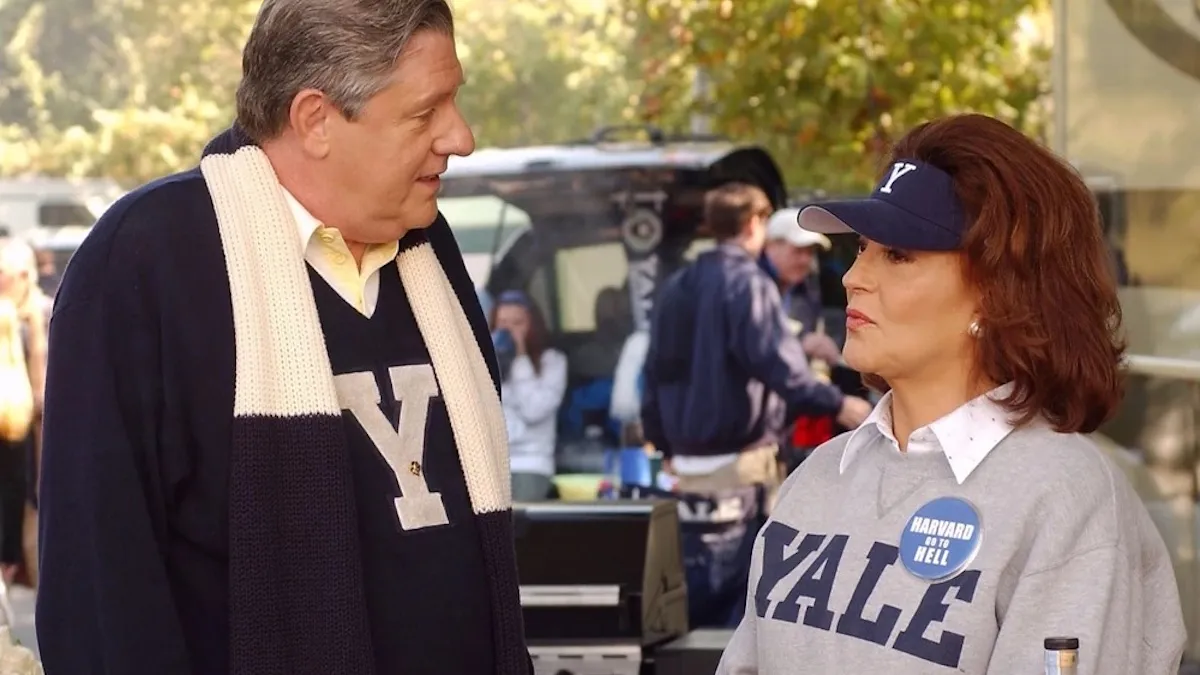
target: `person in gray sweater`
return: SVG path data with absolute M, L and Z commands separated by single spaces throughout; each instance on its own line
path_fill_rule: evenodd
M 809 206 L 799 216 L 800 227 L 825 234 L 858 233 L 860 255 L 843 280 L 848 293 L 846 361 L 885 395 L 863 425 L 821 446 L 784 484 L 772 516 L 756 539 L 744 617 L 725 650 L 717 675 L 837 674 L 841 673 L 1027 675 L 1043 672 L 1043 639 L 1056 635 L 1079 639 L 1079 675 L 1166 675 L 1178 672 L 1186 637 L 1176 580 L 1166 546 L 1129 482 L 1087 436 L 1113 414 L 1122 397 L 1120 310 L 1094 200 L 1078 174 L 1047 150 L 998 120 L 963 114 L 921 124 L 899 141 L 871 198 Z

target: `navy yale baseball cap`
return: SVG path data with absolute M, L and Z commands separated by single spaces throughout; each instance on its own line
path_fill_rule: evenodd
M 917 160 L 903 159 L 893 163 L 868 199 L 823 202 L 803 208 L 796 219 L 801 229 L 824 234 L 855 233 L 887 247 L 921 251 L 950 251 L 959 249 L 967 227 L 963 207 L 955 192 L 952 178 L 938 167 Z

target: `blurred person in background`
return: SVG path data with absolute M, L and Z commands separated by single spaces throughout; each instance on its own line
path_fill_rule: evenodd
M 734 626 L 741 617 L 754 533 L 780 485 L 779 442 L 787 422 L 802 414 L 833 415 L 847 427 L 857 426 L 872 409 L 864 399 L 844 395 L 837 387 L 814 378 L 799 338 L 786 325 L 778 285 L 759 266 L 772 204 L 760 187 L 732 182 L 706 194 L 703 218 L 718 244 L 667 280 L 655 304 L 644 370 L 642 420 L 645 439 L 668 459 L 678 492 L 722 501 L 735 495 L 741 505 L 740 534 L 685 536 L 684 545 L 688 560 L 689 616 L 692 626 Z
M 35 251 L 37 261 L 38 283 L 42 291 L 51 300 L 56 293 L 60 276 L 53 250 L 41 248 Z
M 847 427 L 855 427 L 870 412 L 869 404 L 813 377 L 801 341 L 786 325 L 777 283 L 759 267 L 766 239 L 766 222 L 772 211 L 770 201 L 759 187 L 732 182 L 707 193 L 703 218 L 717 240 L 717 248 L 705 252 L 666 282 L 654 309 L 650 344 L 644 369 L 642 417 L 646 439 L 669 459 L 681 491 L 705 493 L 729 487 L 762 484 L 772 494 L 780 481 L 776 460 L 778 437 L 786 421 L 801 413 L 836 415 Z
M 817 276 L 820 251 L 830 251 L 832 244 L 825 235 L 800 229 L 796 224 L 799 208 L 784 208 L 773 213 L 767 224 L 767 239 L 759 265 L 778 285 L 789 328 L 799 337 L 813 373 L 821 381 L 830 382 L 831 369 L 841 362 L 840 348 L 825 331 L 821 291 Z M 791 433 L 780 445 L 781 470 L 785 475 L 801 462 L 809 451 L 834 436 L 836 428 L 834 416 L 804 414 L 790 421 Z
M 48 319 L 51 301 L 38 286 L 37 260 L 33 250 L 27 243 L 16 239 L 0 239 L 0 301 L 7 307 L 4 334 L 5 369 L 0 394 L 6 402 L 6 419 L 0 443 L 0 558 L 5 580 L 35 584 L 37 575 L 36 537 L 36 501 L 37 473 L 40 445 L 40 425 L 46 372 Z
M 34 395 L 28 375 L 25 351 L 22 343 L 20 315 L 16 306 L 7 299 L 0 299 L 0 559 L 5 584 L 11 584 L 22 570 L 24 553 L 23 542 L 24 507 L 27 493 L 25 469 L 28 458 L 28 446 L 31 442 L 35 412 Z
M 916 674 L 950 672 L 989 675 L 1042 672 L 1045 638 L 1062 635 L 1078 639 L 1080 675 L 1176 675 L 1186 639 L 1177 582 L 1164 541 L 1126 475 L 1087 437 L 1116 412 L 1123 390 L 1121 310 L 1093 196 L 1075 171 L 1045 148 L 995 118 L 961 114 L 921 124 L 900 139 L 871 198 L 808 206 L 800 213 L 799 225 L 813 232 L 860 234 L 859 256 L 842 280 L 848 294 L 846 361 L 884 395 L 865 423 L 818 448 L 785 483 L 771 518 L 757 536 L 744 618 L 724 652 L 718 675 L 783 675 L 802 663 L 813 672 Z
M 624 344 L 634 327 L 629 293 L 627 287 L 605 286 L 598 291 L 593 309 L 595 328 L 590 338 L 573 350 L 573 364 L 576 372 L 585 377 L 608 379 L 612 377 L 617 367 Z
M 502 402 L 508 434 L 513 497 L 514 501 L 540 501 L 550 496 L 555 466 L 555 457 L 557 416 L 567 386 L 567 359 L 563 353 L 548 347 L 548 332 L 541 312 L 528 295 L 520 291 L 508 291 L 499 295 L 492 313 L 491 323 L 502 380 Z
M 789 327 L 800 337 L 805 352 L 810 359 L 819 359 L 832 366 L 841 360 L 839 347 L 823 330 L 822 314 L 823 306 L 819 285 L 815 277 L 820 252 L 831 250 L 831 242 L 825 235 L 799 229 L 795 224 L 800 209 L 786 208 L 774 212 L 767 223 L 767 239 L 759 264 L 779 286 L 783 311 L 790 321 Z
M 22 325 L 22 333 L 27 349 L 27 356 L 30 360 L 30 375 L 34 388 L 35 399 L 40 412 L 44 391 L 47 330 L 53 300 L 41 288 L 38 282 L 40 278 L 38 260 L 34 249 L 27 243 L 17 239 L 0 239 L 0 294 L 14 303 L 18 310 Z

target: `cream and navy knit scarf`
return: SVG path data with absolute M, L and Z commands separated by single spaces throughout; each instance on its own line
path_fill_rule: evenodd
M 230 654 L 232 675 L 373 675 L 373 654 L 366 614 L 352 482 L 341 409 L 313 295 L 296 228 L 271 165 L 259 147 L 247 144 L 206 155 L 201 166 L 217 215 L 231 292 L 236 350 L 236 383 L 230 487 Z M 514 557 L 507 438 L 497 390 L 474 332 L 431 244 L 427 240 L 399 252 L 397 266 L 440 385 L 476 518 L 491 587 L 497 674 L 515 675 L 528 673 Z

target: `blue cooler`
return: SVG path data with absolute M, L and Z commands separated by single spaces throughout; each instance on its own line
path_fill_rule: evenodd
M 654 485 L 654 480 L 651 463 L 651 459 L 642 446 L 616 449 L 609 449 L 604 451 L 604 475 L 616 478 L 621 486 L 639 486 L 646 487 Z

